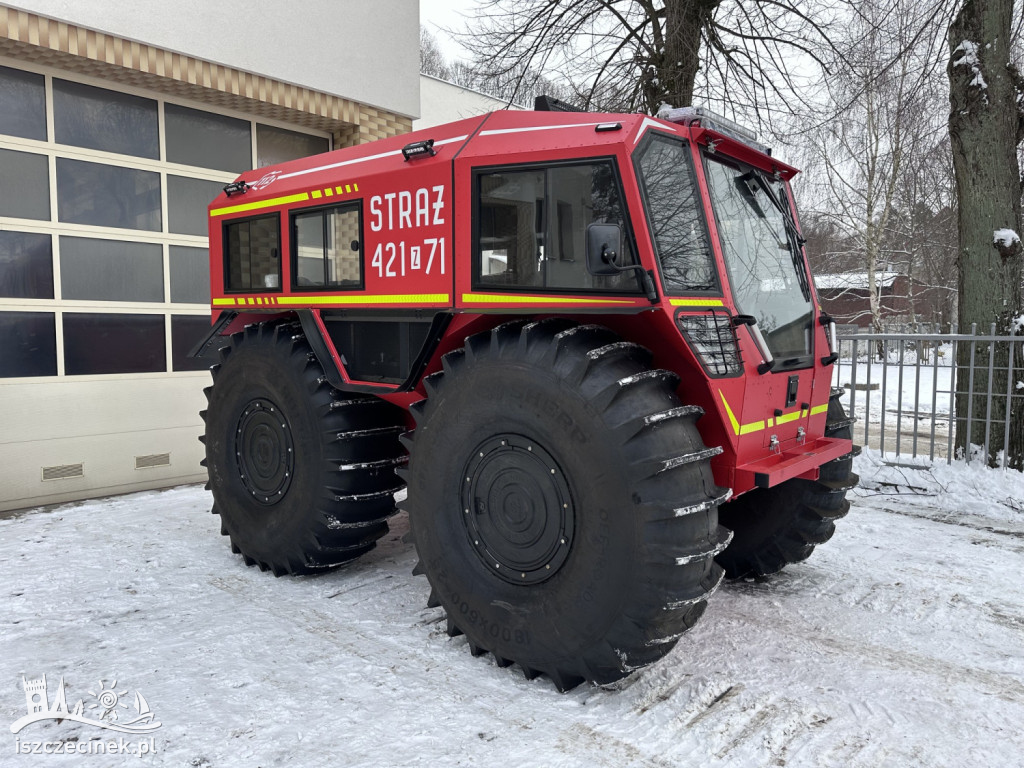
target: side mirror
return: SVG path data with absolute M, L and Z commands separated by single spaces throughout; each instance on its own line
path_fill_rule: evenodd
M 587 229 L 586 251 L 587 267 L 590 274 L 597 276 L 618 275 L 622 270 L 618 262 L 621 246 L 622 235 L 620 227 L 615 224 L 594 223 L 589 225 Z

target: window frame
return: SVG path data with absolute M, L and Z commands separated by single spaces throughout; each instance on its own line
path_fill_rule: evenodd
M 548 170 L 563 167 L 596 165 L 602 163 L 610 165 L 623 212 L 623 240 L 631 248 L 634 259 L 633 264 L 642 264 L 633 228 L 631 210 L 626 196 L 617 156 L 613 155 L 601 155 L 549 161 L 481 166 L 471 168 L 471 203 L 472 221 L 471 284 L 474 291 L 486 292 L 567 295 L 626 296 L 643 295 L 644 291 L 638 274 L 634 269 L 636 287 L 631 290 L 526 286 L 510 284 L 500 285 L 482 282 L 480 255 L 480 178 L 485 175 L 540 170 L 544 172 L 544 200 L 546 209 L 549 199 L 549 190 Z M 545 241 L 551 222 L 545 217 Z M 582 268 L 586 270 L 585 253 Z
M 341 203 L 336 202 L 313 206 L 288 210 L 289 227 L 290 291 L 303 293 L 337 291 L 365 291 L 366 278 L 363 203 L 362 197 Z M 359 279 L 357 284 L 326 283 L 327 248 L 326 225 L 328 212 L 343 211 L 343 209 L 355 210 L 358 218 L 358 238 L 360 246 L 358 254 L 359 270 Z M 316 213 L 322 213 L 324 224 L 324 248 L 322 258 L 324 267 L 325 283 L 321 285 L 304 286 L 298 284 L 299 266 L 297 218 Z
M 737 293 L 730 271 L 729 258 L 722 235 L 722 229 L 718 211 L 711 197 L 709 163 L 714 162 L 740 172 L 749 169 L 765 175 L 771 175 L 768 171 L 734 157 L 726 156 L 717 156 L 702 149 L 700 154 L 702 166 L 701 170 L 707 180 L 709 197 L 718 235 L 716 241 L 722 255 L 722 265 L 724 281 L 728 282 L 733 302 L 738 313 L 748 312 L 749 308 L 739 306 Z M 808 284 L 809 330 L 809 353 L 779 356 L 768 341 L 770 351 L 775 358 L 771 372 L 781 373 L 807 369 L 813 367 L 817 346 L 815 327 L 816 305 L 813 280 L 806 253 L 802 246 L 798 246 L 800 251 L 801 268 Z M 785 180 L 781 180 L 784 192 L 782 202 L 793 213 L 794 207 L 790 198 L 788 184 Z M 762 329 L 766 337 L 771 333 L 766 329 Z M 784 365 L 782 361 L 788 361 L 789 365 Z
M 725 288 L 718 257 L 715 251 L 715 241 L 711 235 L 705 198 L 693 156 L 693 145 L 690 139 L 659 131 L 648 131 L 633 152 L 631 158 L 636 179 L 638 192 L 642 201 L 642 211 L 645 225 L 650 239 L 652 252 L 657 268 L 658 279 L 663 295 L 668 297 L 683 296 L 698 294 L 703 297 L 716 298 L 725 298 Z M 708 249 L 716 285 L 713 289 L 690 288 L 670 289 L 667 284 L 658 244 L 648 212 L 652 209 L 648 198 L 646 178 L 640 166 L 641 158 L 651 144 L 659 140 L 665 140 L 682 145 L 684 152 L 686 168 L 688 168 L 700 209 L 699 219 Z
M 283 292 L 283 269 L 284 265 L 281 220 L 281 211 L 234 218 L 224 220 L 221 227 L 222 245 L 222 263 L 223 291 L 225 295 L 232 294 L 236 295 L 253 294 L 271 294 Z M 229 287 L 230 261 L 228 230 L 231 225 L 269 218 L 274 218 L 278 245 L 278 286 L 274 288 L 261 287 L 236 289 Z

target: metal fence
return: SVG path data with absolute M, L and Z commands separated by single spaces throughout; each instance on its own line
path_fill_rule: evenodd
M 972 437 L 972 449 L 959 458 L 985 462 L 992 456 L 1005 467 L 1011 436 L 1011 413 L 1024 397 L 1024 361 L 1018 347 L 1024 336 L 996 336 L 994 323 L 988 335 L 979 335 L 975 326 L 970 334 L 928 332 L 839 334 L 840 357 L 835 365 L 833 385 L 845 388 L 844 407 L 859 419 L 854 428 L 854 442 L 879 450 L 883 455 L 952 461 L 956 456 L 956 428 L 960 423 Z M 958 354 L 965 351 L 965 365 L 957 366 Z

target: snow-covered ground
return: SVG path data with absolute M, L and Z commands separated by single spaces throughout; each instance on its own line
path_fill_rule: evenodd
M 377 549 L 348 568 L 315 577 L 278 579 L 242 565 L 221 536 L 206 491 L 193 486 L 32 511 L 0 522 L 0 558 L 5 564 L 0 603 L 0 766 L 38 765 L 43 758 L 15 753 L 32 742 L 66 742 L 77 748 L 97 738 L 151 743 L 156 754 L 52 756 L 46 764 L 207 766 L 634 766 L 1018 766 L 1024 764 L 1024 501 L 1022 475 L 956 465 L 923 471 L 884 467 L 868 451 L 857 462 L 865 481 L 835 538 L 806 561 L 766 581 L 728 584 L 716 594 L 704 618 L 665 660 L 609 689 L 582 686 L 562 696 L 543 678 L 528 683 L 514 667 L 499 669 L 490 657 L 471 658 L 463 638 L 448 639 L 440 609 L 426 609 L 426 579 L 410 576 L 415 553 L 400 540 L 408 525 L 401 514 Z M 27 713 L 22 681 L 46 674 L 51 705 L 63 676 L 69 709 L 81 698 L 86 713 L 104 689 L 113 690 L 123 721 L 133 713 L 134 691 L 142 692 L 160 726 L 143 740 L 67 720 L 33 723 L 14 735 L 7 726 Z

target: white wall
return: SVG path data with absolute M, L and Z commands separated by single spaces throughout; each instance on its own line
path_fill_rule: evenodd
M 75 378 L 46 379 L 36 382 L 0 383 L 0 403 L 6 404 L 4 429 L 0 433 L 0 511 L 88 497 L 97 493 L 105 495 L 205 480 L 205 470 L 198 464 L 206 452 L 197 437 L 204 431 L 199 411 L 207 406 L 202 387 L 210 385 L 210 373 L 204 371 L 191 373 L 153 374 L 135 377 L 111 377 L 82 381 Z M 83 464 L 82 477 L 41 481 L 44 466 Z M 170 453 L 170 465 L 135 470 L 135 457 Z
M 420 129 L 479 115 L 499 109 L 523 109 L 517 105 L 509 105 L 506 101 L 426 75 L 420 75 L 420 118 L 413 121 L 413 130 Z
M 410 117 L 418 115 L 419 17 L 418 0 L 303 0 L 299 3 L 271 0 L 14 0 L 9 6 L 173 51 L 361 102 Z

